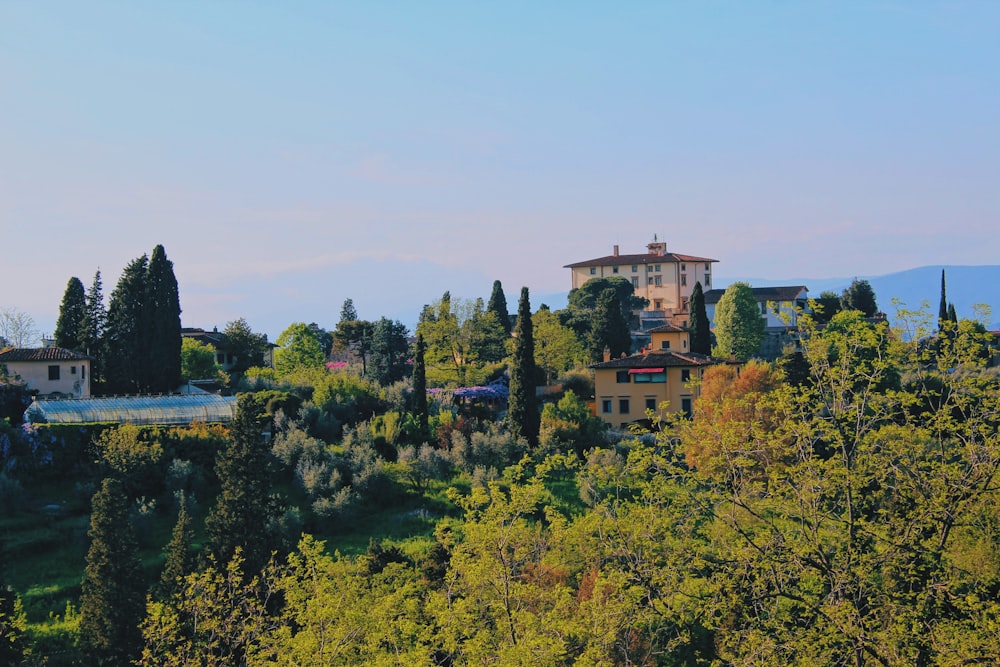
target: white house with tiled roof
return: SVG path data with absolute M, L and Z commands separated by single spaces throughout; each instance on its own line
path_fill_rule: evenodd
M 798 317 L 803 312 L 809 312 L 808 297 L 808 288 L 804 286 L 776 286 L 772 287 L 760 287 L 751 289 L 765 323 L 765 330 L 784 330 L 790 328 L 795 328 L 798 324 Z M 715 309 L 725 290 L 721 289 L 707 290 L 704 295 L 707 316 L 714 329 L 714 317 Z
M 91 378 L 90 356 L 55 346 L 40 348 L 11 348 L 0 352 L 0 371 L 5 367 L 7 377 L 24 383 L 29 390 L 37 390 L 40 396 L 84 398 L 91 396 L 90 384 Z
M 666 320 L 687 311 L 687 304 L 695 284 L 699 281 L 705 291 L 712 287 L 712 265 L 718 260 L 697 256 L 668 252 L 666 243 L 655 240 L 647 245 L 647 252 L 642 254 L 620 254 L 616 244 L 611 255 L 569 264 L 564 267 L 571 270 L 571 288 L 578 288 L 591 279 L 619 276 L 632 281 L 635 295 L 646 298 L 649 302 L 645 310 L 660 313 Z

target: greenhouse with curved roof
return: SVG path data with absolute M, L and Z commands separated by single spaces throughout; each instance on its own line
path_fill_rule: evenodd
M 24 418 L 26 422 L 41 423 L 79 423 L 112 422 L 135 425 L 186 425 L 197 422 L 208 423 L 228 422 L 232 420 L 236 402 L 236 397 L 211 394 L 180 394 L 152 396 L 122 396 L 81 399 L 43 400 L 36 399 L 25 411 Z

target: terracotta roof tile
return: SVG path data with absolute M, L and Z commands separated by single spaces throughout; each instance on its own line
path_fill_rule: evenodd
M 43 348 L 12 348 L 0 353 L 0 363 L 5 362 L 40 361 L 63 361 L 86 360 L 91 358 L 87 355 L 63 348 L 57 347 L 47 347 Z
M 726 362 L 724 360 L 701 354 L 693 353 L 683 353 L 668 351 L 654 351 L 590 365 L 592 369 L 618 369 L 664 367 L 692 367 L 713 365 Z
M 566 265 L 562 268 L 573 268 L 593 266 L 607 266 L 641 264 L 671 263 L 690 262 L 694 263 L 703 262 L 717 262 L 719 260 L 675 253 L 667 253 L 663 255 L 648 253 L 641 254 L 619 255 L 612 255 Z

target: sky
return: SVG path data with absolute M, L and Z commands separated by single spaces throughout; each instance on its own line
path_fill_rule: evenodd
M 656 234 L 672 251 L 718 259 L 716 275 L 765 278 L 879 275 L 926 265 L 1000 265 L 1000 2 L 866 1 L 444 2 L 150 0 L 145 2 L 3 0 L 0 4 L 0 307 L 27 312 L 43 333 L 51 333 L 68 279 L 75 276 L 88 286 L 99 268 L 108 297 L 127 262 L 163 243 L 179 281 L 183 326 L 219 328 L 240 316 L 273 339 L 295 320 L 334 328 L 344 299 L 351 298 L 362 318 L 392 317 L 412 326 L 422 306 L 449 290 L 455 297 L 488 299 L 493 280 L 501 280 L 512 312 L 524 285 L 537 303 L 569 290 L 568 264 L 620 251 L 637 254 Z

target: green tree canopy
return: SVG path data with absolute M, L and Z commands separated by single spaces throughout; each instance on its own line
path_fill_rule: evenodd
M 275 370 L 282 374 L 288 374 L 301 369 L 318 368 L 323 366 L 326 360 L 320 343 L 315 334 L 305 323 L 297 322 L 292 324 L 281 333 L 276 341 L 277 347 L 274 352 L 274 362 Z
M 879 312 L 874 291 L 870 284 L 867 280 L 855 278 L 847 289 L 845 289 L 841 296 L 841 304 L 843 309 L 848 310 L 856 310 L 861 312 L 867 317 L 875 317 Z
M 212 347 L 189 337 L 183 337 L 181 347 L 181 381 L 186 382 L 190 380 L 222 379 L 222 370 L 216 360 L 216 352 Z
M 835 292 L 827 290 L 822 292 L 813 302 L 812 307 L 812 317 L 815 322 L 821 324 L 829 322 L 842 309 L 841 296 Z
M 86 649 L 98 660 L 106 660 L 113 664 L 127 664 L 128 659 L 137 655 L 140 644 L 138 622 L 142 616 L 145 586 L 138 554 L 138 548 L 128 514 L 129 502 L 120 483 L 114 478 L 105 478 L 93 499 L 89 536 L 90 540 L 80 598 L 80 639 Z
M 727 288 L 717 305 L 715 311 L 716 338 L 719 356 L 733 356 L 742 360 L 748 359 L 758 354 L 761 346 L 764 330 L 764 322 L 761 316 L 760 309 L 749 284 L 744 282 L 735 282 Z
M 493 284 L 492 290 L 487 307 L 487 311 L 494 313 L 505 333 L 509 336 L 512 331 L 512 327 L 506 299 L 502 287 L 501 281 L 495 280 Z
M 543 372 L 546 384 L 552 384 L 560 374 L 578 366 L 586 364 L 589 358 L 588 352 L 572 330 L 560 323 L 558 316 L 547 307 L 541 307 L 532 315 L 535 346 L 535 358 L 539 369 Z
M 604 350 L 608 349 L 612 358 L 618 358 L 623 355 L 627 355 L 631 349 L 631 336 L 628 323 L 622 313 L 617 293 L 613 288 L 607 288 L 599 295 L 591 321 L 591 329 L 589 337 L 589 349 L 591 361 L 597 362 L 603 359 Z
M 244 373 L 248 368 L 264 366 L 264 357 L 269 345 L 266 334 L 253 332 L 247 321 L 243 317 L 230 322 L 224 327 L 223 332 L 228 350 L 235 356 L 234 364 L 231 369 L 233 373 Z
M 690 344 L 691 352 L 707 355 L 711 353 L 711 338 L 710 323 L 708 319 L 702 286 L 700 282 L 696 282 L 689 302 L 690 320 L 689 318 Z
M 396 382 L 404 378 L 410 369 L 407 362 L 409 355 L 408 330 L 401 322 L 382 317 L 374 326 L 371 338 L 371 346 L 367 368 L 367 375 L 383 386 Z
M 614 276 L 590 279 L 580 287 L 569 291 L 567 308 L 558 312 L 561 323 L 571 328 L 582 341 L 589 346 L 592 321 L 600 295 L 609 287 L 614 290 L 621 314 L 627 326 L 631 326 L 634 312 L 645 308 L 648 304 L 648 300 L 634 295 L 634 288 L 631 281 L 621 276 Z
M 522 287 L 514 335 L 515 341 L 511 364 L 508 406 L 508 422 L 510 430 L 516 437 L 523 438 L 532 446 L 538 445 L 540 414 L 538 409 L 536 393 L 536 367 L 534 355 L 534 342 L 533 327 L 528 287 Z
M 83 328 L 86 315 L 86 296 L 85 289 L 79 278 L 71 277 L 68 283 L 60 307 L 54 335 L 57 346 L 81 352 L 85 350 L 83 339 L 84 334 Z

